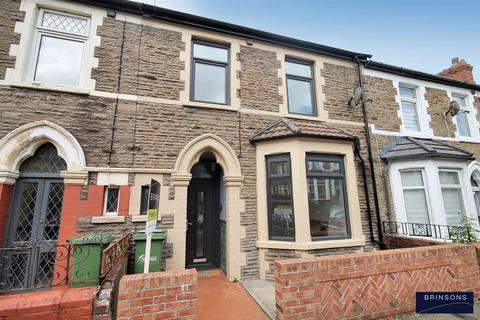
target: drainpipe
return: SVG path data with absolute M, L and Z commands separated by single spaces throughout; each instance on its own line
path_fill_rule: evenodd
M 368 100 L 366 99 L 365 90 L 363 82 L 363 70 L 362 61 L 355 57 L 355 62 L 357 63 L 359 74 L 359 83 L 362 90 L 362 104 L 363 118 L 365 126 L 365 131 L 367 146 L 369 166 L 370 166 L 370 170 L 374 200 L 376 217 L 378 237 L 380 239 L 373 242 L 379 244 L 380 248 L 384 249 L 388 247 L 383 243 L 383 234 L 381 222 L 379 200 L 374 166 L 371 142 L 368 119 L 368 112 L 367 108 Z
M 382 171 L 382 178 L 384 186 L 384 191 L 386 199 L 387 213 L 388 222 L 391 223 L 392 221 L 391 203 L 390 200 L 390 193 L 388 187 L 388 174 L 389 166 L 391 165 L 387 164 Z
M 354 141 L 354 151 L 356 156 L 360 163 L 362 173 L 362 177 L 365 193 L 367 210 L 367 214 L 370 234 L 371 241 L 377 243 L 376 238 L 375 240 L 373 229 L 372 216 L 369 193 L 367 175 L 366 171 L 365 162 L 360 153 L 360 143 L 358 137 L 356 137 Z

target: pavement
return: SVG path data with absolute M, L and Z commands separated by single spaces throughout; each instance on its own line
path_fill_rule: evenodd
M 239 282 L 229 282 L 221 270 L 211 270 L 209 271 L 199 271 L 198 275 L 197 296 L 197 300 L 198 320 L 269 320 L 267 316 L 242 286 Z

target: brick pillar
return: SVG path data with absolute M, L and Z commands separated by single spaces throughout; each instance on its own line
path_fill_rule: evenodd
M 6 234 L 6 229 L 8 220 L 9 208 L 13 192 L 13 185 L 9 184 L 0 184 L 0 247 L 3 247 L 4 242 Z

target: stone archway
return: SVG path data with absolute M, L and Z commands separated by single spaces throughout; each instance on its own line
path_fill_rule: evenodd
M 60 157 L 64 159 L 67 164 L 67 170 L 62 172 L 62 176 L 68 181 L 78 184 L 82 184 L 86 178 L 87 174 L 85 170 L 86 164 L 85 156 L 81 146 L 72 134 L 62 127 L 46 120 L 42 120 L 24 125 L 10 132 L 0 140 L 0 183 L 7 184 L 13 184 L 18 176 L 18 170 L 21 163 L 26 159 L 32 156 L 39 146 L 48 142 L 52 143 L 56 148 Z
M 224 174 L 223 181 L 225 186 L 226 202 L 226 225 L 227 232 L 226 241 L 227 255 L 226 268 L 227 278 L 231 281 L 240 280 L 241 274 L 241 266 L 246 265 L 246 257 L 245 253 L 241 252 L 241 239 L 246 238 L 245 227 L 240 225 L 240 213 L 244 211 L 244 200 L 240 199 L 240 190 L 243 184 L 243 177 L 241 173 L 241 166 L 234 150 L 221 138 L 213 134 L 204 134 L 190 141 L 183 149 L 178 156 L 172 176 L 172 184 L 175 188 L 175 198 L 181 208 L 177 211 L 174 225 L 174 229 L 169 235 L 170 240 L 173 244 L 173 256 L 167 263 L 167 268 L 176 269 L 185 267 L 185 263 L 186 241 L 185 243 L 186 225 L 187 189 L 191 179 L 190 171 L 194 165 L 198 162 L 200 157 L 204 152 L 208 151 L 212 152 L 215 157 L 218 164 L 222 167 Z

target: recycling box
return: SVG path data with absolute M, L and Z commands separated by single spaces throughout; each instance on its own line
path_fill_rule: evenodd
M 88 234 L 83 236 L 78 237 L 67 240 L 67 243 L 74 246 L 73 251 L 71 270 L 70 287 L 75 287 L 73 288 L 88 286 L 95 286 L 99 284 L 100 272 L 102 255 L 102 251 L 113 239 L 111 235 Z
M 162 255 L 163 247 L 166 236 L 165 231 L 161 230 L 155 230 L 152 234 L 151 251 L 150 255 L 149 272 L 156 272 L 161 270 Z M 144 269 L 145 255 L 146 239 L 146 235 L 144 229 L 135 234 L 133 238 L 135 242 L 135 254 L 134 271 L 136 274 L 143 273 Z

